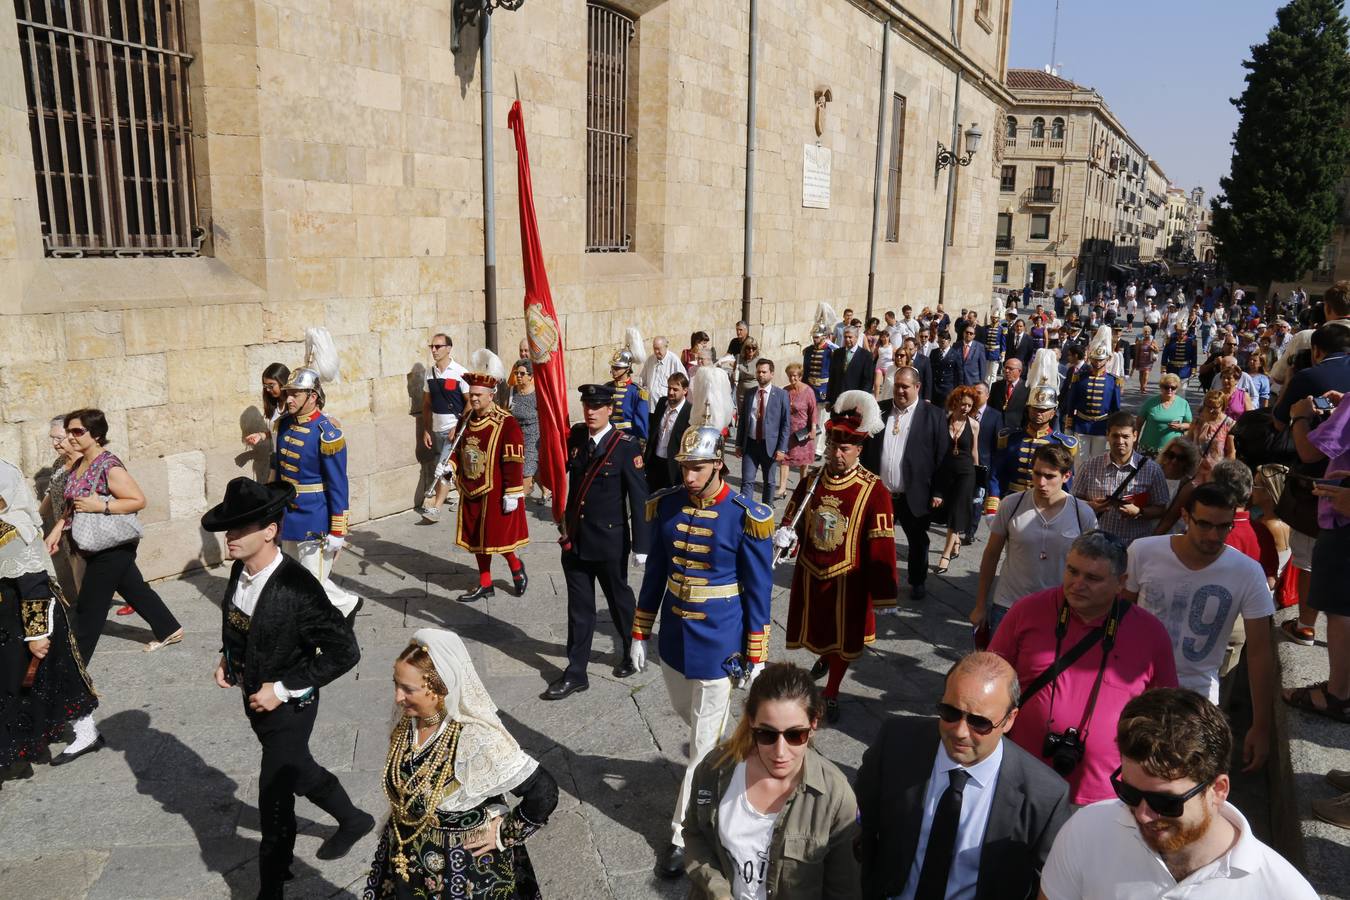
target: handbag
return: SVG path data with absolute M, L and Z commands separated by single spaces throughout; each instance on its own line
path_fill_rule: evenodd
M 72 536 L 79 550 L 85 552 L 98 552 L 140 540 L 143 535 L 143 530 L 136 513 L 119 514 L 88 513 L 76 511 L 73 516 L 72 527 Z M 107 501 L 115 498 L 104 494 L 96 494 L 92 496 Z
M 808 440 L 812 433 L 812 427 L 808 425 L 798 430 L 793 432 L 792 436 L 795 441 L 802 444 Z

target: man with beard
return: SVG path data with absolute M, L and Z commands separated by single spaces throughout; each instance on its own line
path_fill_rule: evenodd
M 1284 900 L 1315 900 L 1317 893 L 1290 863 L 1255 837 L 1245 817 L 1227 800 L 1231 785 L 1227 770 L 1233 739 L 1224 714 L 1204 698 L 1188 690 L 1160 688 L 1145 693 L 1126 704 L 1119 718 L 1116 737 L 1122 764 L 1110 778 L 1117 799 L 1098 802 L 1076 813 L 1058 833 L 1042 875 L 1041 896 L 1050 900 L 1120 900 L 1184 895 L 1192 900 L 1215 897 L 1231 900 L 1280 897 Z

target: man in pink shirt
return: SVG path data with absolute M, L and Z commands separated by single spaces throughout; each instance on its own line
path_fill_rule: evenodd
M 1105 531 L 1095 530 L 1080 535 L 1071 546 L 1066 560 L 1063 585 L 1029 595 L 1016 601 L 995 634 L 989 649 L 1011 663 L 1023 688 L 1022 705 L 1009 737 L 1024 749 L 1043 760 L 1069 781 L 1071 802 L 1079 806 L 1116 796 L 1108 779 L 1121 761 L 1115 739 L 1118 716 L 1129 700 L 1151 688 L 1178 685 L 1171 641 L 1163 624 L 1151 613 L 1118 599 L 1125 586 L 1127 559 L 1125 544 Z

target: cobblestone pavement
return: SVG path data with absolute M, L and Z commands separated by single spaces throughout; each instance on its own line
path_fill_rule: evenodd
M 548 898 L 671 898 L 685 896 L 687 884 L 661 882 L 651 873 L 656 854 L 665 844 L 688 732 L 670 709 L 657 664 L 623 682 L 609 675 L 617 644 L 601 601 L 588 690 L 561 702 L 544 702 L 537 696 L 561 670 L 566 629 L 565 593 L 554 529 L 543 506 L 531 501 L 531 543 L 522 553 L 532 580 L 523 599 L 503 591 L 507 571 L 498 561 L 496 599 L 475 605 L 458 604 L 451 598 L 477 582 L 472 557 L 453 546 L 453 513 L 428 526 L 410 512 L 359 526 L 338 566 L 339 580 L 367 599 L 356 625 L 364 656 L 358 668 L 324 690 L 312 745 L 319 762 L 337 772 L 359 805 L 382 816 L 387 810 L 379 780 L 394 714 L 390 686 L 392 660 L 418 626 L 453 628 L 464 637 L 508 728 L 561 784 L 561 802 L 549 825 L 528 845 Z M 150 634 L 139 618 L 110 619 L 91 670 L 102 698 L 97 717 L 108 747 L 59 770 L 40 765 L 32 780 L 6 783 L 0 791 L 0 879 L 8 896 L 67 898 L 203 898 L 252 896 L 256 889 L 258 744 L 248 728 L 237 692 L 217 689 L 211 678 L 219 646 L 220 606 L 228 570 L 218 567 L 157 585 L 188 631 L 182 644 L 150 656 L 140 651 Z M 970 646 L 966 614 L 972 606 L 982 542 L 964 550 L 944 577 L 930 576 L 928 600 L 878 618 L 878 639 L 844 680 L 841 722 L 819 735 L 819 747 L 851 776 L 883 717 L 928 712 L 939 691 L 943 671 Z M 333 825 L 302 799 L 292 897 L 359 896 L 375 843 L 372 835 L 342 861 L 320 862 L 313 854 Z M 811 664 L 810 654 L 783 650 L 789 569 L 776 572 L 770 658 Z M 642 571 L 629 575 L 636 589 Z

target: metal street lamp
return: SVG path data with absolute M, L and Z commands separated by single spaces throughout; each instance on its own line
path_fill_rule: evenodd
M 951 165 L 968 166 L 979 147 L 983 135 L 977 124 L 973 123 L 964 133 L 966 151 L 964 156 L 958 156 L 955 150 L 949 150 L 940 140 L 937 145 L 936 173 Z
M 518 10 L 523 4 L 525 0 L 454 0 L 453 11 L 453 22 L 451 40 L 451 51 L 457 53 L 460 49 L 459 33 L 463 27 L 476 23 L 480 15 L 484 13 L 489 15 L 497 8 L 513 11 Z

